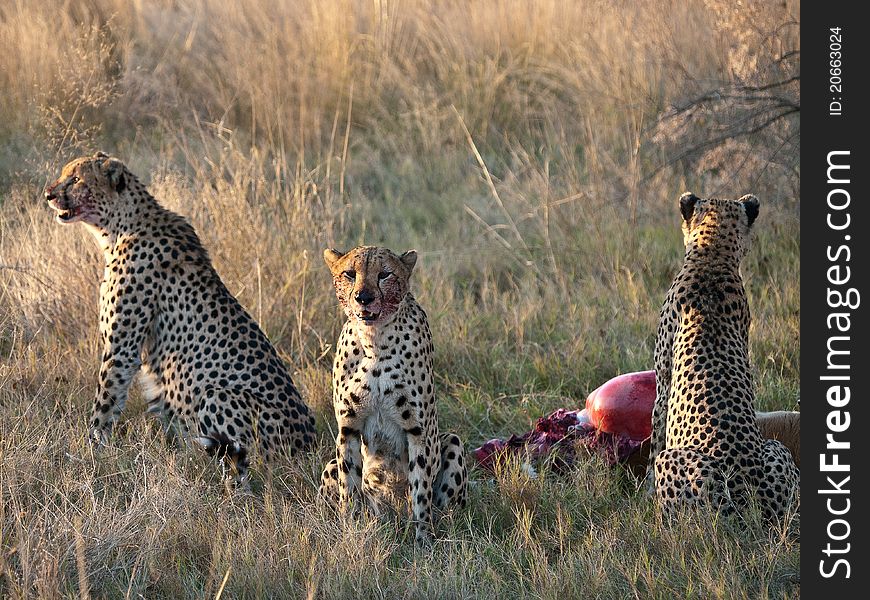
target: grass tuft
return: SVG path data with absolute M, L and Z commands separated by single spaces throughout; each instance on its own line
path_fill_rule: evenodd
M 320 252 L 367 243 L 420 252 L 412 284 L 433 328 L 440 422 L 473 448 L 488 439 L 526 430 L 542 415 L 559 407 L 579 407 L 589 392 L 615 374 L 651 368 L 659 307 L 682 258 L 677 199 L 683 191 L 731 197 L 754 192 L 762 201 L 755 242 L 743 270 L 753 317 L 750 340 L 759 409 L 799 409 L 799 165 L 782 154 L 800 139 L 795 117 L 783 117 L 766 131 L 746 136 L 732 126 L 756 106 L 723 107 L 711 90 L 736 90 L 794 67 L 794 57 L 772 72 L 778 50 L 798 43 L 799 3 L 660 0 L 656 2 L 524 0 L 276 2 L 272 0 L 93 0 L 78 2 L 37 1 L 0 3 L 0 429 L 0 597 L 225 598 L 284 597 L 337 598 L 579 597 L 710 598 L 799 596 L 799 541 L 752 518 L 741 527 L 703 515 L 664 524 L 631 477 L 590 457 L 564 474 L 544 465 L 535 478 L 510 461 L 492 474 L 473 470 L 469 507 L 441 515 L 434 549 L 416 550 L 405 518 L 341 519 L 313 502 L 320 471 L 334 445 L 330 366 L 342 320 Z M 83 229 L 55 224 L 40 191 L 68 159 L 99 148 L 121 157 L 164 205 L 190 217 L 228 288 L 264 327 L 317 416 L 320 444 L 312 456 L 267 467 L 254 461 L 252 498 L 227 494 L 207 456 L 162 433 L 135 389 L 110 447 L 95 455 L 84 431 L 96 381 L 99 254 Z M 681 151 L 709 140 L 711 123 L 735 138 L 690 156 Z

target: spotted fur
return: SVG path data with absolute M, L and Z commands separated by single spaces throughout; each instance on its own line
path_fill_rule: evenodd
M 464 505 L 466 498 L 466 468 L 462 443 L 454 433 L 439 434 L 432 364 L 433 348 L 426 315 L 409 290 L 409 279 L 417 258 L 414 250 L 397 256 L 385 248 L 359 247 L 345 254 L 327 249 L 323 255 L 331 271 L 337 296 L 347 317 L 336 350 L 332 377 L 334 406 L 338 427 L 336 458 L 327 465 L 321 479 L 320 496 L 346 510 L 352 498 L 363 499 L 377 513 L 386 505 L 401 504 L 409 495 L 417 543 L 428 544 L 432 537 L 432 506 Z
M 246 479 L 248 447 L 255 443 L 268 460 L 277 450 L 301 451 L 313 443 L 314 420 L 293 383 L 290 374 L 263 332 L 222 283 L 192 226 L 183 217 L 162 207 L 121 161 L 100 153 L 67 163 L 58 179 L 47 187 L 44 194 L 59 223 L 83 222 L 97 240 L 104 254 L 105 268 L 100 291 L 100 335 L 102 343 L 102 361 L 90 425 L 91 438 L 98 444 L 105 443 L 127 399 L 129 386 L 139 372 L 150 410 L 180 422 L 209 451 L 223 457 L 235 467 L 239 481 Z
M 759 211 L 758 199 L 748 194 L 739 200 L 702 199 L 687 193 L 680 198 L 686 252 L 684 262 L 663 303 L 656 345 L 657 396 L 654 408 L 650 463 L 650 473 L 659 502 L 668 514 L 685 505 L 709 504 L 727 514 L 741 509 L 754 494 L 768 520 L 780 518 L 797 503 L 799 472 L 784 445 L 761 437 L 754 408 L 754 392 L 748 350 L 750 314 L 739 266 L 749 247 L 750 229 Z

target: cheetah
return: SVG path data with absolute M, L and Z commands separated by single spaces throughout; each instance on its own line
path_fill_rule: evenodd
M 748 351 L 750 313 L 739 269 L 741 259 L 748 253 L 750 230 L 759 212 L 759 200 L 751 194 L 737 200 L 703 199 L 686 192 L 679 200 L 686 251 L 684 262 L 669 291 L 662 308 L 655 350 L 657 386 L 649 467 L 655 493 L 665 514 L 674 514 L 680 506 L 707 504 L 727 515 L 743 508 L 754 493 L 766 520 L 780 520 L 798 501 L 799 472 L 785 446 L 778 441 L 762 438 L 753 405 L 754 393 Z
M 137 372 L 150 411 L 163 415 L 171 423 L 177 423 L 211 454 L 221 456 L 223 468 L 232 467 L 237 482 L 247 483 L 250 446 L 254 443 L 267 461 L 280 449 L 293 453 L 308 449 L 314 441 L 314 420 L 284 365 L 264 333 L 223 284 L 197 234 L 185 218 L 161 206 L 132 172 L 119 160 L 102 152 L 67 163 L 58 179 L 45 188 L 45 197 L 61 225 L 80 222 L 93 234 L 104 255 L 105 267 L 99 295 L 99 326 L 103 357 L 90 424 L 90 439 L 98 446 L 104 445 L 127 400 L 129 388 Z
M 433 347 L 426 314 L 409 290 L 409 278 L 417 260 L 416 251 L 410 251 L 398 256 L 386 248 L 363 246 L 344 253 L 331 249 L 324 250 L 324 258 L 331 272 L 337 297 L 347 317 L 336 348 L 332 379 L 334 407 L 338 428 L 336 457 L 323 470 L 319 496 L 346 511 L 351 499 L 362 496 L 375 514 L 379 514 L 385 505 L 405 503 L 409 492 L 416 543 L 427 546 L 432 540 L 432 507 L 465 506 L 467 474 L 462 441 L 453 433 L 439 433 L 432 364 Z

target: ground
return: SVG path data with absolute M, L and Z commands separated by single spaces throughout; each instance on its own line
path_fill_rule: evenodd
M 735 137 L 728 145 L 671 163 L 654 125 L 667 108 L 737 77 L 760 85 L 745 68 L 764 64 L 763 48 L 742 35 L 745 22 L 784 35 L 799 28 L 777 28 L 778 18 L 799 20 L 797 3 L 744 3 L 744 15 L 697 0 L 671 10 L 613 1 L 596 4 L 491 0 L 433 11 L 425 0 L 395 4 L 348 2 L 333 10 L 252 0 L 235 3 L 195 0 L 179 3 L 94 1 L 86 7 L 38 1 L 0 8 L 0 110 L 0 390 L 0 597 L 68 596 L 173 598 L 282 596 L 404 598 L 511 597 L 798 597 L 800 544 L 769 527 L 734 527 L 711 518 L 662 526 L 648 497 L 623 475 L 592 460 L 559 477 L 545 472 L 533 481 L 511 466 L 493 478 L 473 471 L 468 508 L 439 518 L 436 544 L 428 555 L 416 549 L 405 522 L 337 522 L 313 503 L 319 476 L 334 444 L 329 368 L 343 319 L 321 258 L 322 248 L 374 244 L 419 251 L 412 291 L 428 313 L 433 336 L 440 423 L 473 448 L 487 439 L 527 430 L 536 418 L 560 406 L 576 406 L 598 385 L 618 373 L 652 368 L 658 309 L 683 256 L 674 197 L 688 188 L 703 196 L 757 194 L 764 206 L 743 275 L 754 317 L 749 339 L 760 409 L 799 409 L 800 202 L 793 179 L 800 169 L 778 153 L 796 138 L 787 117 L 759 136 Z M 252 498 L 228 496 L 203 453 L 177 447 L 142 412 L 144 402 L 134 393 L 111 448 L 94 457 L 85 435 L 98 365 L 97 327 L 98 253 L 86 232 L 57 225 L 39 193 L 67 158 L 101 149 L 123 158 L 169 208 L 191 217 L 223 280 L 274 343 L 318 420 L 319 451 L 300 466 L 254 467 Z

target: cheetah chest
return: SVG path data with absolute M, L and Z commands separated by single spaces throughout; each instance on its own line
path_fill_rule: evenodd
M 345 401 L 356 413 L 359 420 L 362 439 L 370 453 L 399 457 L 407 456 L 407 437 L 403 426 L 402 407 L 396 406 L 401 390 L 405 385 L 403 374 L 399 371 L 395 360 L 382 360 L 367 357 L 360 362 L 346 392 Z

